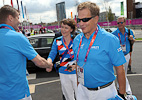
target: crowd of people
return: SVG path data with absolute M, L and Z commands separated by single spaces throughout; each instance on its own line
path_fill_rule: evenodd
M 38 30 L 40 31 L 35 30 L 32 28 L 29 29 L 31 30 L 27 29 L 20 28 L 16 31 L 19 32 L 26 36 L 26 37 L 29 36 L 40 34 L 43 34 L 48 32 L 49 31 L 45 29 L 47 28 L 44 28 L 42 25 L 40 29 Z
M 62 91 L 65 100 L 136 100 L 136 97 L 132 93 L 131 87 L 127 78 L 127 71 L 128 65 L 130 58 L 131 47 L 135 41 L 134 34 L 132 30 L 125 27 L 126 23 L 125 17 L 119 17 L 117 20 L 117 28 L 114 32 L 110 33 L 101 28 L 98 24 L 100 10 L 99 6 L 92 2 L 87 1 L 79 4 L 77 8 L 78 16 L 77 21 L 83 32 L 74 37 L 74 34 L 77 27 L 76 22 L 72 19 L 63 19 L 60 24 L 61 24 L 61 29 L 60 36 L 54 39 L 51 50 L 49 54 L 47 59 L 43 58 L 37 53 L 24 35 L 29 36 L 30 32 L 30 35 L 34 35 L 34 30 L 31 28 L 31 32 L 20 30 L 23 34 L 19 34 L 19 32 L 17 32 L 19 23 L 19 11 L 14 8 L 10 6 L 6 5 L 0 8 L 0 49 L 0 54 L 1 52 L 0 59 L 0 100 L 32 100 L 29 90 L 28 83 L 26 77 L 26 59 L 33 61 L 35 65 L 46 69 L 47 72 L 51 72 L 54 65 L 53 62 L 57 54 L 59 56 L 59 60 L 55 67 L 58 67 Z M 39 29 L 41 34 L 45 32 L 43 28 Z M 113 68 L 115 68 L 117 77 L 116 77 Z M 114 84 L 117 78 L 117 86 Z

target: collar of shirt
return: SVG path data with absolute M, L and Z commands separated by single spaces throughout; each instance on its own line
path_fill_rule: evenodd
M 100 32 L 101 27 L 98 25 L 97 24 L 98 30 L 97 36 L 99 34 Z M 89 38 L 89 40 L 92 39 L 93 35 L 94 37 L 95 32 L 93 32 Z M 84 34 L 83 32 L 83 38 L 86 38 Z
M 125 33 L 128 33 L 128 30 L 125 26 Z M 118 33 L 122 34 L 118 28 L 117 29 L 117 33 Z
M 10 29 L 15 31 L 15 30 L 12 26 L 5 24 L 0 24 L 0 27 L 5 26 L 10 28 Z

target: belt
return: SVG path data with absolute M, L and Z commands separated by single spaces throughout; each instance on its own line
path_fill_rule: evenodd
M 126 56 L 128 54 L 130 53 L 128 53 L 123 56 Z
M 93 88 L 86 88 L 89 90 L 94 90 L 95 91 L 109 86 L 114 82 L 112 81 L 113 82 L 109 82 L 109 83 L 99 87 Z

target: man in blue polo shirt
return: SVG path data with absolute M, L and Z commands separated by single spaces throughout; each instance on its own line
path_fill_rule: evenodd
M 6 5 L 0 8 L 0 100 L 32 100 L 29 89 L 28 82 L 26 78 L 26 58 L 33 61 L 35 64 L 36 65 L 43 68 L 46 68 L 47 71 L 51 71 L 52 69 L 51 65 L 48 64 L 47 60 L 46 60 L 37 54 L 37 53 L 33 48 L 26 37 L 18 32 L 14 31 L 17 30 L 18 30 L 18 26 L 20 22 L 19 19 L 19 12 L 14 8 L 10 6 Z
M 108 33 L 97 24 L 99 19 L 99 8 L 95 3 L 91 2 L 84 2 L 80 4 L 79 4 L 77 9 L 78 13 L 78 17 L 77 20 L 79 25 L 82 30 L 82 33 L 76 36 L 73 43 L 74 57 L 74 59 L 75 57 L 77 62 L 76 66 L 72 64 L 72 69 L 77 68 L 78 88 L 77 100 L 106 100 L 110 99 L 119 98 L 126 100 L 125 97 L 125 74 L 124 70 L 123 65 L 126 61 L 124 55 L 120 46 L 119 39 L 113 35 Z M 119 88 L 118 92 L 120 96 L 118 96 L 114 81 L 116 78 L 114 74 L 113 66 L 115 66 L 118 81 L 119 85 L 120 88 Z
M 134 35 L 132 30 L 130 30 L 130 35 L 128 35 L 128 29 L 124 26 L 126 25 L 126 21 L 125 17 L 119 17 L 117 20 L 117 26 L 118 26 L 117 30 L 116 30 L 113 32 L 111 33 L 113 34 L 119 38 L 121 47 L 125 56 L 126 62 L 124 65 L 125 71 L 125 75 L 127 75 L 127 70 L 130 57 L 130 53 L 129 55 L 130 49 L 130 42 L 133 44 L 135 41 Z M 129 82 L 128 81 L 127 76 L 126 78 L 126 90 L 127 94 L 132 94 L 132 93 Z

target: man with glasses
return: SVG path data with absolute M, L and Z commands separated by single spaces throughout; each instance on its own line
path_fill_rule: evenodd
M 95 3 L 91 2 L 84 2 L 80 4 L 79 4 L 77 9 L 78 13 L 78 18 L 77 20 L 79 25 L 83 32 L 76 36 L 73 43 L 74 57 L 77 63 L 76 64 L 71 66 L 73 71 L 76 67 L 77 68 L 78 88 L 77 100 L 107 100 L 113 98 L 123 98 L 125 99 L 124 95 L 125 93 L 125 72 L 123 66 L 123 65 L 126 61 L 123 53 L 120 46 L 119 39 L 113 35 L 108 33 L 97 24 L 99 19 L 99 13 L 100 9 L 99 8 Z M 115 66 L 118 81 L 120 89 L 118 90 L 122 97 L 118 96 L 114 81 L 116 78 L 114 74 L 113 66 Z
M 113 32 L 111 33 L 113 34 L 119 38 L 121 47 L 125 56 L 126 62 L 124 65 L 125 71 L 125 77 L 127 74 L 127 70 L 130 57 L 130 53 L 129 55 L 130 49 L 130 41 L 132 45 L 133 44 L 135 40 L 134 35 L 132 30 L 130 30 L 130 35 L 128 35 L 128 29 L 124 26 L 126 25 L 126 21 L 125 17 L 119 17 L 117 20 L 117 26 L 118 26 L 117 30 L 116 30 Z M 132 93 L 129 82 L 126 76 L 126 90 L 127 94 L 132 94 Z

